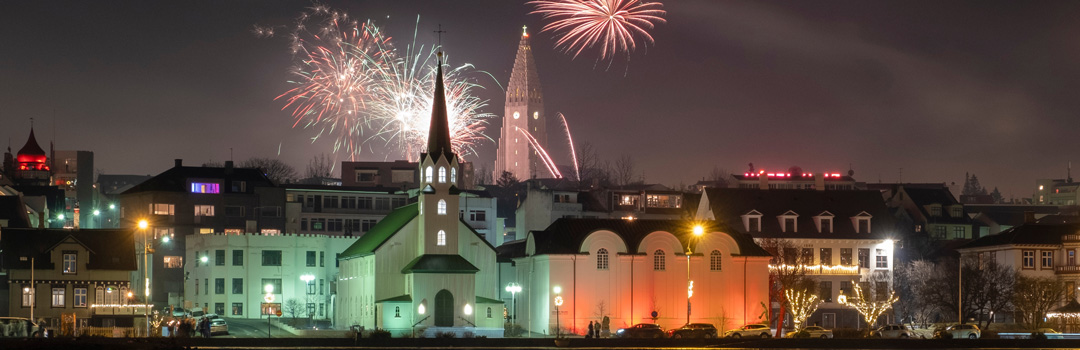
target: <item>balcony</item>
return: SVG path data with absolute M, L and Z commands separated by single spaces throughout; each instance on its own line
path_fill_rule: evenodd
M 854 265 L 850 266 L 840 265 L 825 266 L 821 265 L 801 265 L 797 266 L 793 265 L 778 265 L 769 264 L 770 272 L 774 272 L 778 269 L 791 270 L 802 268 L 806 275 L 860 275 L 860 268 Z
M 1055 266 L 1054 269 L 1056 274 L 1080 274 L 1080 265 L 1068 265 L 1064 266 Z
M 134 316 L 136 315 L 141 316 L 145 314 L 147 305 L 135 304 L 95 304 L 90 306 L 95 315 L 130 315 Z
M 1063 243 L 1075 243 L 1080 242 L 1080 234 L 1069 234 L 1067 235 L 1063 235 L 1061 239 Z

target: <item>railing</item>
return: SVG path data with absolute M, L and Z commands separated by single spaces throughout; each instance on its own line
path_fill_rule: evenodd
M 1062 242 L 1080 242 L 1080 234 L 1069 234 L 1067 235 L 1063 235 L 1062 238 L 1061 237 Z
M 134 327 L 84 327 L 79 329 L 82 336 L 101 337 L 112 337 L 116 338 L 127 337 L 142 336 L 141 332 L 137 331 Z
M 578 203 L 553 202 L 553 211 L 578 211 L 582 210 L 582 204 Z
M 1080 265 L 1066 265 L 1064 266 L 1055 266 L 1055 272 L 1061 274 L 1069 274 L 1080 273 Z
M 792 265 L 778 265 L 780 266 L 769 264 L 770 271 L 774 271 L 778 269 L 789 270 L 802 269 L 802 272 L 809 275 L 860 275 L 860 267 L 855 265 L 850 266 L 840 265 L 825 266 L 821 265 L 802 265 L 798 266 Z

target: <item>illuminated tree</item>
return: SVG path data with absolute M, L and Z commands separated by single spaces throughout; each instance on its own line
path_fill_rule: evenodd
M 770 264 L 770 309 L 771 302 L 775 302 L 781 307 L 777 316 L 775 337 L 781 337 L 788 302 L 785 294 L 785 290 L 810 291 L 814 286 L 814 281 L 807 276 L 806 262 L 812 260 L 812 253 L 803 255 L 803 249 L 796 247 L 792 241 L 773 238 L 766 238 L 759 241 L 760 245 L 774 256 Z M 771 315 L 771 308 L 768 313 Z
M 789 289 L 784 291 L 786 299 L 788 303 L 788 307 L 792 315 L 792 319 L 796 332 L 801 331 L 805 326 L 806 319 L 812 315 L 818 308 L 821 302 L 818 296 L 805 290 L 793 290 Z
M 858 283 L 853 283 L 854 296 L 845 300 L 841 300 L 841 303 L 852 307 L 862 315 L 868 326 L 868 334 L 874 322 L 898 300 L 891 289 L 889 290 L 888 295 L 875 298 L 864 292 Z

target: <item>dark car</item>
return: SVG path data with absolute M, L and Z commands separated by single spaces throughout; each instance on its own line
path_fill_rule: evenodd
M 704 323 L 691 323 L 678 328 L 669 330 L 667 333 L 670 338 L 716 338 L 718 334 L 717 329 L 712 324 Z
M 616 333 L 616 337 L 627 338 L 660 338 L 664 337 L 664 331 L 658 324 L 639 323 L 627 328 L 618 329 Z

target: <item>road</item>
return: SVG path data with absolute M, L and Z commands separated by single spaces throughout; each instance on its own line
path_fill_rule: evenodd
M 268 324 L 266 319 L 252 319 L 224 318 L 229 326 L 229 335 L 220 334 L 213 337 L 215 338 L 267 338 L 268 334 Z M 277 327 L 270 326 L 270 338 L 294 338 L 295 336 Z

